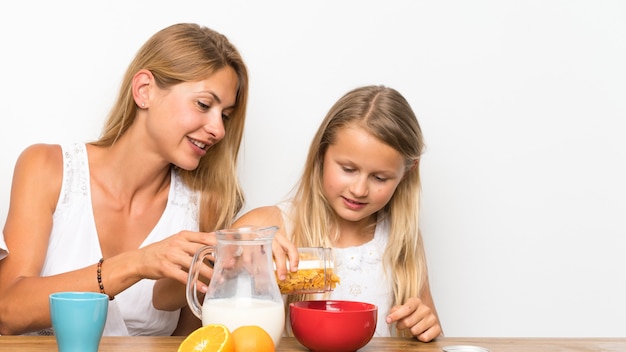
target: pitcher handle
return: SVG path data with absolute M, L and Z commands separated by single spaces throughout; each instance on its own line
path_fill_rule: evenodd
M 191 263 L 188 275 L 186 289 L 186 296 L 187 302 L 192 311 L 197 318 L 202 319 L 201 304 L 199 301 L 197 293 L 197 284 L 200 272 L 200 269 L 205 257 L 210 254 L 214 254 L 216 246 L 208 245 L 200 248 L 195 254 Z

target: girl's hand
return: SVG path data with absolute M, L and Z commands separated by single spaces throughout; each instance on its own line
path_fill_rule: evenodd
M 286 279 L 287 269 L 287 260 L 289 260 L 289 267 L 292 272 L 297 271 L 299 260 L 299 256 L 297 248 L 288 238 L 284 232 L 284 225 L 282 211 L 276 206 L 264 206 L 252 210 L 244 214 L 233 223 L 234 228 L 246 226 L 279 226 L 272 243 L 272 253 L 274 258 L 274 262 L 276 266 L 276 272 L 279 281 Z
M 441 335 L 442 331 L 438 317 L 431 308 L 416 297 L 412 297 L 402 305 L 392 307 L 391 312 L 386 319 L 387 323 L 391 323 L 396 322 L 396 328 L 399 330 L 407 329 L 419 340 L 423 342 L 428 342 Z
M 287 238 L 280 230 L 275 234 L 272 246 L 272 250 L 276 267 L 276 272 L 278 277 L 281 281 L 286 279 L 287 269 L 286 264 L 286 260 L 289 259 L 289 267 L 292 272 L 297 271 L 299 260 L 299 255 L 297 247 L 290 241 Z

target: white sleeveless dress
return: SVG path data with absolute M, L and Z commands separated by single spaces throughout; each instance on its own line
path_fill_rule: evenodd
M 53 216 L 53 224 L 45 261 L 40 276 L 50 276 L 95 264 L 102 256 L 93 216 L 87 153 L 85 144 L 62 145 L 64 167 L 63 182 L 57 206 Z M 114 336 L 139 335 L 170 335 L 176 328 L 180 311 L 173 312 L 156 310 L 152 305 L 152 293 L 155 280 L 143 279 L 116 296 L 114 300 L 110 301 L 104 335 Z M 182 230 L 198 231 L 198 195 L 187 187 L 176 172 L 172 169 L 170 186 L 167 205 L 160 219 L 140 247 L 159 241 Z M 0 259 L 8 254 L 9 250 L 0 235 Z M 38 333 L 46 335 L 52 333 L 49 328 Z

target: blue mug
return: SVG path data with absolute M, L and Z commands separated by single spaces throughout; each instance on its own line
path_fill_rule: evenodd
M 51 321 L 59 352 L 97 352 L 105 325 L 107 316 L 109 297 L 105 294 L 90 292 L 60 292 L 49 295 L 50 307 Z

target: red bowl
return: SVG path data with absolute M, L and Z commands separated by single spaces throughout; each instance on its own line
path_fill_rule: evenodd
M 312 300 L 291 303 L 289 312 L 292 331 L 296 339 L 304 346 L 312 351 L 341 352 L 356 351 L 367 344 L 373 336 L 376 328 L 377 316 L 377 306 L 372 304 L 352 301 L 328 300 Z

